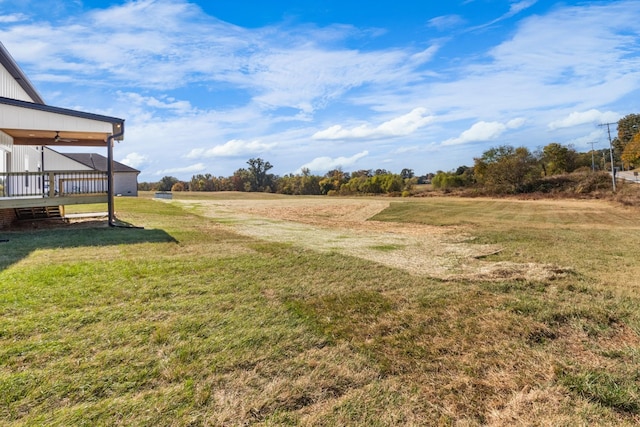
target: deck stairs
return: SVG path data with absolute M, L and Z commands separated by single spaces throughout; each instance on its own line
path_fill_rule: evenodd
M 16 208 L 15 210 L 16 218 L 19 220 L 41 220 L 56 219 L 61 220 L 64 218 L 63 213 L 63 208 L 60 206 L 49 206 L 47 207 L 34 207 Z

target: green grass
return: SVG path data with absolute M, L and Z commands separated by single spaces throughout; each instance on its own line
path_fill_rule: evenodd
M 635 425 L 640 419 L 637 366 L 640 361 L 640 305 L 637 296 L 637 257 L 640 253 L 636 212 L 608 205 L 577 215 L 573 205 L 454 199 L 396 202 L 376 219 L 462 227 L 479 242 L 499 243 L 505 249 L 487 261 L 550 262 L 571 268 L 572 274 L 553 281 L 522 280 L 485 282 L 436 280 L 334 253 L 320 253 L 240 236 L 225 226 L 177 206 L 144 198 L 117 198 L 118 218 L 145 229 L 69 228 L 6 232 L 0 259 L 0 425 L 363 425 Z M 393 251 L 394 245 L 381 245 L 378 250 Z M 611 278 L 626 278 L 626 282 L 610 282 Z
M 623 207 L 604 201 L 565 201 L 561 200 L 535 201 L 444 198 L 437 198 L 422 202 L 396 202 L 372 219 L 385 221 L 417 223 L 448 227 L 462 227 L 474 236 L 474 242 L 500 245 L 503 249 L 499 254 L 492 256 L 491 260 L 548 263 L 571 267 L 583 274 L 585 280 L 593 279 L 609 289 L 635 293 L 639 290 L 640 264 L 635 261 L 640 258 L 640 225 L 637 220 L 637 210 Z
M 559 372 L 560 382 L 573 392 L 585 398 L 593 401 L 604 406 L 614 408 L 620 411 L 635 414 L 640 413 L 640 396 L 639 375 L 635 369 L 630 372 L 626 375 L 616 375 L 602 370 L 596 371 L 589 370 L 588 368 L 582 368 L 576 373 L 567 372 L 563 370 Z
M 378 245 L 370 246 L 370 248 L 376 250 L 376 251 L 387 252 L 391 252 L 396 250 L 401 249 L 405 246 L 403 245 L 386 244 L 382 245 Z

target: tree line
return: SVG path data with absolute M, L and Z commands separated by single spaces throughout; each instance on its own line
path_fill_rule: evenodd
M 193 175 L 190 181 L 183 181 L 171 176 L 166 176 L 156 183 L 140 183 L 138 187 L 140 191 L 225 191 L 266 192 L 293 195 L 319 195 L 378 194 L 409 195 L 413 187 L 419 180 L 411 169 L 403 169 L 399 175 L 383 169 L 371 170 L 360 170 L 352 172 L 346 172 L 339 168 L 332 170 L 321 176 L 311 174 L 310 169 L 302 169 L 301 173 L 279 176 L 268 172 L 274 167 L 271 163 L 260 158 L 253 158 L 246 162 L 249 167 L 237 169 L 230 177 L 214 176 L 210 173 Z
M 225 191 L 268 192 L 295 195 L 325 195 L 374 194 L 409 195 L 416 184 L 430 181 L 435 189 L 450 190 L 456 188 L 473 188 L 483 193 L 501 194 L 551 191 L 572 180 L 558 178 L 570 174 L 594 174 L 601 172 L 600 180 L 590 177 L 592 183 L 606 183 L 604 171 L 623 169 L 630 170 L 640 166 L 640 114 L 629 114 L 618 121 L 618 132 L 608 148 L 578 153 L 572 146 L 553 142 L 533 152 L 527 148 L 504 145 L 491 148 L 475 159 L 473 166 L 461 166 L 451 172 L 440 171 L 417 177 L 412 169 L 404 169 L 398 174 L 383 169 L 346 172 L 341 169 L 334 169 L 321 176 L 311 174 L 309 169 L 302 169 L 301 173 L 278 176 L 268 172 L 274 167 L 271 163 L 260 158 L 251 158 L 247 163 L 248 167 L 238 169 L 229 177 L 216 177 L 208 173 L 195 175 L 188 181 L 183 181 L 171 176 L 166 176 L 156 183 L 139 183 L 139 190 L 164 191 Z
M 567 174 L 582 174 L 603 171 L 630 170 L 640 166 L 640 114 L 629 114 L 618 121 L 618 133 L 608 148 L 579 153 L 570 145 L 566 146 L 558 143 L 551 143 L 533 152 L 525 147 L 516 147 L 505 145 L 491 148 L 475 159 L 472 167 L 462 166 L 451 172 L 438 171 L 433 179 L 432 183 L 435 188 L 447 190 L 455 188 L 474 188 L 486 193 L 501 194 L 544 192 L 560 189 L 576 181 L 576 177 L 570 178 Z M 608 173 L 600 176 L 600 183 L 607 185 Z M 599 182 L 590 175 L 591 184 Z M 597 188 L 593 186 L 582 190 L 587 191 Z

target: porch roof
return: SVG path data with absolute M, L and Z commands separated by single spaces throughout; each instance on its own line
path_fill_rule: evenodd
M 115 139 L 120 140 L 124 139 L 124 119 L 89 113 L 8 98 L 0 97 L 0 131 L 12 136 L 14 145 L 29 145 L 44 146 L 48 145 L 61 146 L 106 146 L 108 137 L 112 135 L 118 135 Z

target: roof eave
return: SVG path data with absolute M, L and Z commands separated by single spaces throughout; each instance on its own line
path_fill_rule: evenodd
M 114 139 L 121 140 L 124 138 L 124 119 L 80 111 L 40 104 L 4 97 L 0 97 L 0 104 L 8 105 L 23 108 L 65 115 L 71 117 L 75 117 L 103 122 L 110 123 L 113 125 L 113 135 L 119 135 Z

